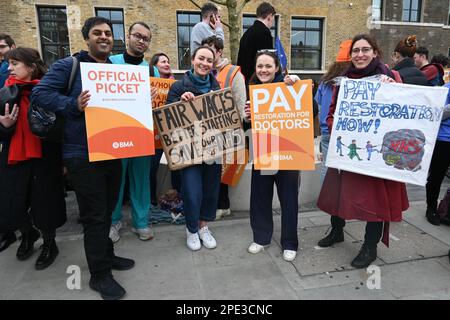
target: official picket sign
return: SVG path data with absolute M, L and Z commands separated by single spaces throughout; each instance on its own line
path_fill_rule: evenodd
M 152 101 L 152 107 L 155 108 L 160 107 L 165 105 L 170 87 L 177 81 L 173 79 L 166 79 L 162 78 L 150 77 L 150 81 L 151 87 L 156 89 L 157 95 Z M 159 133 L 155 125 L 154 127 L 155 143 L 155 149 L 162 149 L 162 145 Z
M 341 83 L 334 118 L 327 158 L 326 166 L 371 176 L 420 185 L 425 185 L 433 151 L 447 95 L 448 89 L 440 87 L 430 87 L 401 84 L 394 84 L 365 80 L 344 79 Z
M 312 98 L 312 80 L 307 80 L 297 81 L 292 87 L 282 83 L 276 83 L 250 86 L 250 90 L 252 122 L 252 134 L 254 161 L 255 169 L 262 170 L 314 170 L 315 166 L 314 155 L 314 140 Z
M 175 170 L 196 164 L 213 161 L 221 162 L 223 155 L 244 149 L 245 145 L 240 116 L 230 88 L 226 88 L 196 97 L 194 101 L 185 102 L 181 101 L 160 107 L 153 110 L 154 121 L 160 133 L 162 145 L 171 170 Z
M 88 105 L 85 110 L 89 157 L 89 161 L 96 161 L 152 155 L 154 151 L 154 141 L 149 74 L 149 68 L 142 66 L 120 65 L 93 63 L 80 63 L 83 90 L 89 90 L 91 97 Z

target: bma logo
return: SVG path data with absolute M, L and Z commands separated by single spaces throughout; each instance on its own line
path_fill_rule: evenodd
M 287 161 L 292 161 L 293 159 L 292 155 L 274 155 L 273 158 L 273 160 L 278 161 L 282 160 Z
M 132 141 L 127 141 L 129 142 L 113 142 L 112 147 L 115 149 L 129 148 L 134 147 L 134 145 Z

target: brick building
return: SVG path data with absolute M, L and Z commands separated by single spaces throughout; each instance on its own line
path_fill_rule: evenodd
M 372 27 L 371 32 L 378 40 L 384 52 L 384 59 L 386 63 L 392 63 L 390 57 L 397 43 L 408 35 L 416 34 L 420 46 L 424 46 L 428 48 L 430 52 L 430 57 L 436 54 L 441 53 L 445 55 L 450 55 L 450 0 L 373 0 L 374 7 Z
M 123 40 L 131 23 L 141 20 L 149 24 L 153 32 L 149 55 L 161 50 L 170 56 L 173 69 L 180 72 L 188 67 L 189 59 L 189 32 L 193 25 L 200 20 L 200 10 L 188 0 L 150 0 L 146 1 L 136 0 L 83 0 L 79 1 L 43 0 L 1 0 L 0 22 L 0 32 L 11 34 L 15 39 L 18 45 L 38 48 L 48 63 L 77 51 L 85 47 L 80 30 L 85 19 L 96 14 L 110 18 L 114 24 L 115 48 L 118 52 L 124 48 Z M 330 62 L 334 60 L 340 41 L 361 32 L 368 32 L 368 9 L 371 4 L 370 0 L 353 1 L 329 0 L 306 1 L 272 0 L 277 12 L 276 25 L 273 29 L 273 34 L 279 36 L 287 54 L 289 63 L 289 69 L 299 73 L 312 75 L 316 78 L 322 74 Z M 255 18 L 256 7 L 263 1 L 252 0 L 245 7 L 241 17 L 242 30 L 250 26 Z M 222 20 L 226 22 L 228 13 L 221 5 Z M 227 39 L 229 39 L 228 28 L 224 27 Z M 229 48 L 224 53 L 229 56 Z M 198 0 L 200 5 L 206 1 Z

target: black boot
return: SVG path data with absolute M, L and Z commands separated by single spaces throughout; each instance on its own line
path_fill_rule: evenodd
M 124 270 L 128 270 L 134 267 L 135 263 L 135 261 L 131 259 L 120 257 L 114 255 L 112 259 L 112 264 L 111 268 L 114 270 L 122 271 Z
M 343 228 L 335 228 L 333 227 L 330 232 L 326 237 L 322 239 L 318 242 L 318 246 L 323 247 L 327 247 L 331 246 L 335 243 L 342 242 L 344 241 L 344 235 Z
M 89 284 L 90 288 L 100 293 L 102 298 L 105 300 L 117 300 L 122 298 L 126 293 L 125 289 L 114 279 L 110 274 L 100 278 L 95 277 L 91 277 Z
M 442 219 L 441 217 L 440 222 L 441 223 L 445 225 L 450 226 L 450 214 L 445 215 Z
M 52 264 L 56 258 L 58 256 L 59 252 L 58 248 L 54 239 L 50 239 L 52 240 L 44 240 L 44 242 L 42 246 L 42 250 L 36 262 L 35 267 L 36 270 L 42 270 L 46 268 Z
M 10 232 L 6 233 L 0 234 L 0 252 L 4 251 L 5 250 L 13 243 L 17 240 L 16 236 L 14 232 Z
M 434 225 L 439 226 L 440 224 L 440 217 L 436 210 L 435 209 L 427 208 L 426 213 L 426 218 L 428 221 L 430 223 Z
M 376 260 L 377 254 L 377 246 L 375 245 L 368 245 L 364 243 L 359 253 L 354 259 L 351 263 L 351 265 L 355 268 L 365 268 L 369 266 L 372 262 Z
M 17 259 L 21 260 L 25 260 L 29 258 L 33 253 L 34 249 L 34 243 L 38 240 L 40 236 L 40 232 L 34 228 L 31 228 L 31 230 L 22 234 L 22 239 L 20 244 L 16 255 Z

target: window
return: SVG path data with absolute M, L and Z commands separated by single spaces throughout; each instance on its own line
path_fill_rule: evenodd
M 450 25 L 450 5 L 449 7 L 448 16 L 448 20 L 447 24 Z
M 291 68 L 295 70 L 321 70 L 322 66 L 322 45 L 323 19 L 292 18 L 291 43 Z
M 70 56 L 70 50 L 68 33 L 67 22 L 67 16 L 65 7 L 39 7 L 37 9 L 39 24 L 41 48 L 43 61 L 49 66 L 56 60 Z
M 191 54 L 190 49 L 190 39 L 193 27 L 199 22 L 201 21 L 201 17 L 200 12 L 177 12 L 177 24 L 178 46 L 178 62 L 180 70 L 186 70 L 190 69 L 191 63 L 190 58 Z
M 421 5 L 422 1 L 420 0 L 403 0 L 403 8 L 402 21 L 409 22 L 420 22 L 421 14 Z
M 243 33 L 245 33 L 254 23 L 257 18 L 256 15 L 246 14 L 244 15 L 243 16 Z M 275 45 L 275 38 L 279 36 L 278 32 L 279 16 L 275 14 L 275 22 L 271 28 L 272 29 L 270 29 L 273 39 Z
M 112 9 L 96 8 L 96 16 L 102 17 L 106 18 L 110 20 L 112 24 L 114 37 L 114 42 L 112 52 L 112 54 L 122 53 L 126 50 L 125 39 L 124 20 L 123 9 Z
M 373 0 L 372 3 L 372 21 L 381 21 L 382 19 L 383 1 L 384 0 Z

